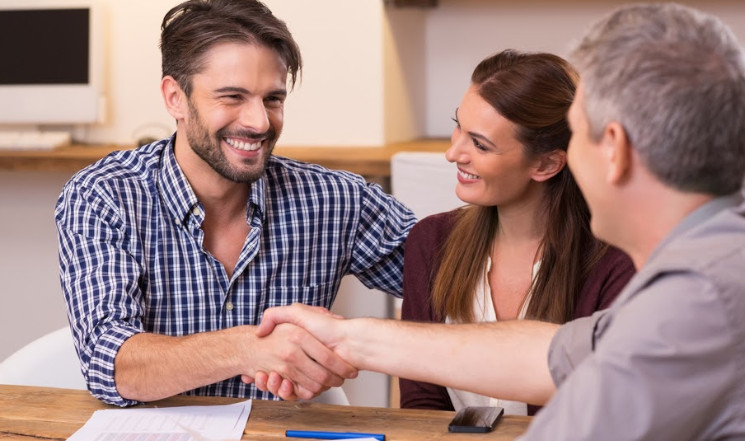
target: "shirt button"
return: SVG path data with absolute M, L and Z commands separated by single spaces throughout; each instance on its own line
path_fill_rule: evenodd
M 192 214 L 196 216 L 202 215 L 201 214 L 201 209 L 198 207 L 194 207 L 192 210 Z
M 226 304 L 226 308 L 228 311 L 232 311 L 234 307 L 233 303 L 231 302 L 227 302 Z

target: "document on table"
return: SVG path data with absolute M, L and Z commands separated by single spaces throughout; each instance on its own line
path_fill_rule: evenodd
M 99 410 L 94 413 L 84 426 L 71 436 L 67 441 L 195 441 L 240 440 L 245 429 L 247 420 L 251 410 L 251 400 L 228 405 L 171 407 L 167 408 L 136 408 Z

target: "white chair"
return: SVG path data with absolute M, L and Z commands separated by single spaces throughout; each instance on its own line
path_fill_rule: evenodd
M 64 327 L 38 338 L 17 351 L 0 363 L 0 383 L 7 384 L 54 387 L 87 390 L 86 385 L 80 369 L 80 364 L 75 350 L 71 333 L 69 327 Z
M 332 387 L 318 396 L 309 401 L 318 403 L 338 405 L 343 405 L 347 406 L 351 404 L 350 403 L 342 387 Z
M 465 204 L 455 195 L 455 187 L 457 180 L 457 169 L 455 165 L 447 161 L 443 152 L 398 152 L 391 157 L 391 194 L 411 209 L 418 219 L 437 213 L 452 210 Z

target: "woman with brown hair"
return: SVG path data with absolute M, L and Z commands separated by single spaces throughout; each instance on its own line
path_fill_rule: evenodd
M 482 60 L 473 72 L 470 85 L 454 115 L 455 126 L 446 158 L 457 165 L 456 195 L 467 204 L 464 208 L 423 218 L 410 232 L 405 248 L 403 319 L 457 323 L 498 321 L 528 318 L 561 323 L 607 308 L 634 273 L 632 262 L 624 253 L 595 239 L 590 231 L 590 212 L 566 164 L 566 152 L 571 134 L 565 117 L 575 94 L 577 76 L 572 67 L 560 57 L 544 53 L 523 53 L 507 50 Z M 522 403 L 505 401 L 427 383 L 400 379 L 401 407 L 457 410 L 466 406 L 500 405 L 510 414 L 533 414 L 537 408 Z

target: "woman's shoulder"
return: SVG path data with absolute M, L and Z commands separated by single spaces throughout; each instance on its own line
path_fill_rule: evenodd
M 635 272 L 632 260 L 625 252 L 609 244 L 605 252 L 596 265 L 596 268 L 602 269 L 606 271 L 611 268 L 618 269 L 622 269 L 625 271 Z
M 608 246 L 603 254 L 591 269 L 582 289 L 575 308 L 574 318 L 590 315 L 595 311 L 607 308 L 620 293 L 636 272 L 633 262 L 627 254 L 621 250 L 612 246 Z
M 615 247 L 608 245 L 603 254 L 597 261 L 590 270 L 587 283 L 605 285 L 612 284 L 618 286 L 623 287 L 630 278 L 635 274 L 636 270 L 630 257 L 623 251 Z
M 418 237 L 432 238 L 434 237 L 441 238 L 446 237 L 451 231 L 457 219 L 460 208 L 451 211 L 438 213 L 425 217 L 416 223 L 410 233 L 409 238 L 413 236 Z
M 417 222 L 408 234 L 405 247 L 405 265 L 422 265 L 429 266 L 434 264 L 433 260 L 440 252 L 452 231 L 457 218 L 457 210 L 434 214 L 426 217 Z

